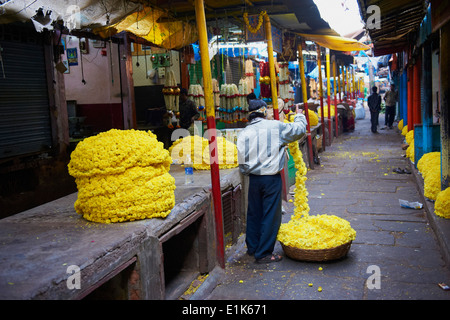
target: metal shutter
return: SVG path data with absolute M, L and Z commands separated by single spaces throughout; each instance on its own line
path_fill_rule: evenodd
M 47 83 L 43 44 L 28 36 L 26 41 L 14 41 L 0 40 L 0 52 L 3 63 L 3 71 L 0 64 L 0 159 L 45 150 L 51 148 L 52 140 Z

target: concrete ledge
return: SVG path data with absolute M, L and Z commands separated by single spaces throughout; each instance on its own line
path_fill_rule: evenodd
M 423 204 L 427 215 L 427 218 L 435 234 L 440 246 L 445 263 L 450 267 L 450 219 L 445 219 L 438 216 L 434 213 L 434 201 L 428 200 L 424 195 L 424 181 L 421 175 L 413 163 L 409 161 L 411 171 L 417 183 L 417 187 Z
M 139 299 L 164 299 L 164 270 L 162 238 L 166 239 L 168 233 L 172 234 L 174 228 L 196 221 L 190 218 L 202 211 L 206 219 L 201 225 L 205 232 L 198 241 L 204 248 L 202 254 L 207 256 L 202 262 L 202 272 L 213 270 L 216 265 L 214 220 L 210 218 L 211 214 L 210 171 L 196 172 L 197 182 L 193 185 L 184 186 L 184 170 L 174 168 L 177 183 L 176 198 L 176 205 L 165 219 L 158 218 L 114 224 L 100 224 L 87 221 L 74 211 L 74 203 L 77 197 L 75 193 L 4 219 L 0 221 L 0 299 L 77 299 L 131 265 L 135 266 L 133 272 L 139 274 Z M 238 168 L 222 171 L 221 187 L 225 189 L 241 183 Z M 69 277 L 73 274 L 66 269 L 73 264 L 79 267 L 81 279 L 81 289 L 69 289 L 67 285 Z

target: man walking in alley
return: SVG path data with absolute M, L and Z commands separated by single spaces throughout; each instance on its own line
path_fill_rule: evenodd
M 395 89 L 395 85 L 391 84 L 390 90 L 385 93 L 384 99 L 386 103 L 386 109 L 385 113 L 386 119 L 385 123 L 388 128 L 391 129 L 393 128 L 393 124 L 396 113 L 396 105 L 398 94 Z
M 371 115 L 371 131 L 374 133 L 378 133 L 377 129 L 379 113 L 381 109 L 381 98 L 379 94 L 377 92 L 377 87 L 373 85 L 372 89 L 372 93 L 368 98 L 368 105 Z

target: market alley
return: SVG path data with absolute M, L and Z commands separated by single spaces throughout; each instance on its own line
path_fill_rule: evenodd
M 370 121 L 366 107 L 366 118 L 357 121 L 355 131 L 341 135 L 321 155 L 321 165 L 308 172 L 306 185 L 309 193 L 310 214 L 333 214 L 348 220 L 357 233 L 347 257 L 340 260 L 324 263 L 311 263 L 295 261 L 285 256 L 279 243 L 275 251 L 285 257 L 281 262 L 263 265 L 255 264 L 253 258 L 247 255 L 243 235 L 238 244 L 230 249 L 227 265 L 214 290 L 200 290 L 191 298 L 196 299 L 278 299 L 282 300 L 299 299 L 311 300 L 324 299 L 410 300 L 431 299 L 450 299 L 450 292 L 439 288 L 438 283 L 450 284 L 450 273 L 441 254 L 439 244 L 431 228 L 424 209 L 420 210 L 401 208 L 398 200 L 421 201 L 414 174 L 397 174 L 392 171 L 396 168 L 410 168 L 409 159 L 405 158 L 401 145 L 404 138 L 396 127 L 390 130 L 379 130 L 380 134 L 373 134 L 370 130 Z M 292 203 L 285 203 L 286 213 L 283 217 L 283 222 L 288 222 L 294 209 Z M 385 119 L 380 114 L 380 124 Z

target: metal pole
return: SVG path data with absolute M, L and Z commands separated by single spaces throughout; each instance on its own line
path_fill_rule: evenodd
M 216 232 L 217 244 L 217 257 L 220 267 L 225 268 L 224 239 L 224 235 L 222 211 L 222 203 L 218 159 L 217 138 L 216 133 L 215 112 L 212 85 L 211 68 L 210 63 L 206 24 L 204 5 L 204 0 L 195 0 L 195 8 L 197 27 L 199 35 L 199 40 L 204 88 L 205 104 L 206 110 L 209 145 L 211 164 L 211 178 Z
M 327 95 L 328 115 L 328 132 L 329 138 L 328 142 L 330 146 L 331 145 L 332 139 L 332 134 L 331 129 L 332 131 L 331 112 L 331 95 L 330 97 L 331 91 L 331 87 L 330 83 L 331 79 L 330 80 L 331 75 L 330 64 L 330 52 L 329 48 L 326 48 L 326 65 L 327 85 Z
M 313 169 L 314 167 L 314 162 L 312 146 L 312 140 L 310 127 L 309 122 L 309 115 L 307 99 L 307 84 L 306 82 L 304 66 L 302 48 L 302 44 L 298 44 L 298 53 L 299 65 L 301 81 L 302 93 L 304 106 L 305 116 L 307 120 L 307 139 L 309 155 L 309 160 L 310 168 Z
M 326 141 L 325 129 L 324 112 L 323 92 L 322 83 L 322 78 L 321 57 L 321 51 L 320 46 L 316 43 L 317 49 L 317 58 L 318 70 L 319 94 L 320 98 L 321 116 L 321 123 L 323 135 L 322 143 L 323 151 L 325 151 Z
M 336 70 L 336 63 L 335 56 L 333 56 L 333 70 L 334 88 L 334 99 L 335 117 L 335 131 L 336 139 L 338 136 L 338 121 L 337 102 L 337 89 Z
M 278 98 L 276 82 L 275 67 L 273 53 L 273 49 L 272 36 L 270 18 L 267 13 L 264 15 L 266 39 L 267 41 L 268 58 L 270 74 L 271 86 L 272 103 L 273 109 L 273 115 L 275 120 L 279 120 L 278 103 Z

